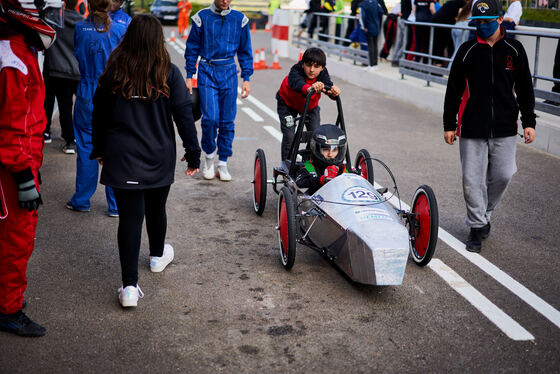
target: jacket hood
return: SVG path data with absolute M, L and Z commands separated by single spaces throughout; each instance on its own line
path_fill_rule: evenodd
M 65 26 L 70 27 L 75 27 L 77 23 L 85 19 L 80 14 L 74 10 L 70 10 L 66 9 L 64 11 L 64 22 Z

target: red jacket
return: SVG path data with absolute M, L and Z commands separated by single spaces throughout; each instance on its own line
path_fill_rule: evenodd
M 37 53 L 25 43 L 23 35 L 11 33 L 2 27 L 0 31 L 0 100 L 0 167 L 5 168 L 11 173 L 19 172 L 29 168 L 35 176 L 42 163 L 43 133 L 46 127 L 46 117 L 44 107 L 45 90 L 37 59 Z
M 296 110 L 301 114 L 303 111 L 308 88 L 316 81 L 321 81 L 327 86 L 332 86 L 333 84 L 326 68 L 323 69 L 316 79 L 309 79 L 307 78 L 303 69 L 303 62 L 301 61 L 293 65 L 288 75 L 284 79 L 277 94 L 283 99 L 287 106 Z M 319 94 L 315 94 L 311 97 L 308 110 L 310 110 L 317 106 L 321 95 L 319 92 Z

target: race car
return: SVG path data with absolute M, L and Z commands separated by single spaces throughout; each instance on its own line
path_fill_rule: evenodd
M 303 130 L 310 98 L 316 92 L 312 91 L 307 94 L 304 110 L 301 116 L 295 119 L 297 128 L 288 159 L 279 166 L 273 168 L 272 180 L 267 180 L 266 158 L 263 149 L 257 149 L 255 153 L 253 175 L 253 207 L 256 215 L 262 215 L 266 205 L 267 185 L 271 184 L 273 189 L 279 196 L 277 208 L 279 251 L 281 262 L 286 270 L 291 270 L 295 261 L 297 244 L 303 244 L 317 251 L 335 265 L 353 281 L 369 285 L 398 285 L 402 284 L 409 253 L 416 264 L 424 266 L 429 263 L 435 251 L 438 234 L 438 207 L 434 191 L 427 185 L 420 186 L 414 194 L 410 210 L 393 207 L 388 200 L 398 196 L 398 189 L 392 173 L 385 163 L 378 159 L 372 158 L 366 148 L 357 152 L 355 164 L 351 167 L 350 151 L 346 147 L 345 166 L 348 172 L 340 174 L 311 194 L 296 185 L 296 174 L 309 156 L 309 143 L 312 133 Z M 388 188 L 377 185 L 374 179 L 374 164 L 386 170 L 393 182 L 392 193 Z M 336 125 L 346 134 L 340 95 L 336 100 L 338 113 Z

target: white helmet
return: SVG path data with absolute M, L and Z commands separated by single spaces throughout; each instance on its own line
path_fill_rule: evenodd
M 49 48 L 54 42 L 56 35 L 54 27 L 63 28 L 63 0 L 0 0 L 0 22 L 5 23 L 11 28 L 26 35 L 30 43 L 36 48 L 40 50 Z

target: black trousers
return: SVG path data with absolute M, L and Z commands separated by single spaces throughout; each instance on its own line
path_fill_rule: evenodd
M 556 49 L 554 62 L 553 69 L 553 78 L 560 79 L 560 41 L 559 39 Z M 554 83 L 552 90 L 554 92 L 560 93 L 560 83 Z
M 415 26 L 415 35 L 416 47 L 415 52 L 418 52 L 428 54 L 429 52 L 430 27 L 426 26 Z M 426 64 L 429 58 L 417 56 L 415 58 L 416 61 L 422 61 Z M 428 21 L 422 21 L 425 22 L 430 22 Z
M 281 146 L 281 154 L 282 160 L 287 160 L 291 146 L 295 136 L 296 128 L 295 123 L 289 127 L 286 118 L 288 115 L 295 119 L 300 114 L 296 109 L 289 107 L 279 95 L 277 95 L 277 112 L 279 116 L 281 128 L 283 135 Z M 307 112 L 305 124 L 307 131 L 313 131 L 320 126 L 320 107 L 317 106 Z
M 318 22 L 318 17 L 317 15 L 313 15 L 310 20 L 308 26 L 308 34 L 310 39 L 312 39 L 314 34 L 314 31 L 317 26 Z
M 355 28 L 358 21 L 354 19 L 348 19 L 347 29 L 346 30 L 345 39 L 349 39 L 351 34 Z M 344 46 L 348 46 L 352 43 L 347 41 L 346 41 L 342 43 Z
M 47 118 L 47 124 L 45 132 L 51 133 L 51 124 L 55 98 L 57 99 L 59 110 L 59 120 L 61 127 L 61 134 L 66 143 L 74 142 L 74 134 L 72 117 L 73 97 L 76 93 L 77 88 L 79 81 L 75 80 L 56 77 L 50 77 L 47 75 L 44 76 L 45 90 L 45 99 L 44 106 Z
M 384 23 L 384 31 L 385 41 L 381 52 L 380 57 L 385 59 L 389 56 L 391 48 L 395 40 L 395 37 L 397 33 L 398 16 L 389 14 Z
M 451 34 L 451 29 L 443 28 L 434 28 L 433 54 L 433 55 L 438 56 L 445 57 L 445 51 L 447 48 L 448 56 L 449 57 L 453 56 L 454 51 L 454 47 L 453 40 Z M 444 64 L 444 61 L 440 60 L 432 60 L 436 63 Z
M 369 66 L 376 66 L 378 63 L 378 51 L 377 42 L 378 36 L 372 36 L 366 35 L 368 47 L 369 61 Z
M 148 189 L 127 189 L 113 188 L 114 193 L 119 213 L 119 221 L 117 237 L 121 267 L 123 287 L 136 286 L 138 282 L 138 263 L 141 240 L 142 228 L 144 217 L 146 217 L 146 226 L 149 242 L 150 256 L 162 257 L 167 224 L 166 209 L 166 203 L 170 186 L 165 186 L 160 188 Z

